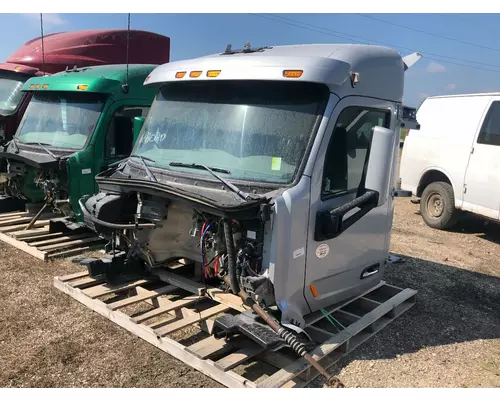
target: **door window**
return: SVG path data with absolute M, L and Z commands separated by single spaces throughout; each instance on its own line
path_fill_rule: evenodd
M 478 138 L 477 143 L 489 145 L 500 146 L 500 101 L 494 101 L 491 105 L 486 116 L 481 128 Z
M 322 186 L 322 199 L 340 196 L 350 193 L 357 193 L 362 186 L 368 159 L 368 155 L 373 127 L 378 126 L 389 128 L 390 122 L 390 112 L 386 110 L 377 110 L 354 106 L 343 110 L 339 116 L 329 143 L 325 159 Z
M 150 107 L 142 106 L 125 106 L 117 109 L 113 116 L 106 135 L 104 153 L 105 151 L 105 158 L 121 158 L 128 157 L 132 151 L 134 137 L 133 126 L 134 117 L 146 117 Z

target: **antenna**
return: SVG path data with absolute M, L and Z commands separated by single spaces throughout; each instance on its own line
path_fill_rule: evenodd
M 128 83 L 129 81 L 129 50 L 130 30 L 130 13 L 128 13 L 128 23 L 127 34 L 126 55 L 126 80 L 124 85 L 122 85 L 122 90 L 123 88 L 124 93 L 128 93 L 129 87 Z
M 45 75 L 45 68 L 44 51 L 44 42 L 43 23 L 43 15 L 44 14 L 40 13 L 41 32 L 41 37 L 42 55 L 42 74 Z

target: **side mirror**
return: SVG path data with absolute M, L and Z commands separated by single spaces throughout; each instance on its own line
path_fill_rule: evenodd
M 394 155 L 395 137 L 396 135 L 394 131 L 381 127 L 376 126 L 372 132 L 372 137 L 365 181 L 365 189 L 371 191 L 378 192 L 378 202 L 377 206 L 383 205 L 387 200 L 389 189 L 389 184 L 391 177 L 391 169 Z
M 137 139 L 138 138 L 145 121 L 145 118 L 143 117 L 134 117 L 133 124 L 133 144 L 135 144 Z

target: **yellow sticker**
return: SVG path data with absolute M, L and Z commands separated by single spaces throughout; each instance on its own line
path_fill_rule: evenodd
M 272 160 L 272 167 L 271 165 L 272 170 L 279 171 L 281 170 L 281 157 L 273 157 Z

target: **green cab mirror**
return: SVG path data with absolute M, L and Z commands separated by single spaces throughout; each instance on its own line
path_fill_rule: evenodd
M 143 117 L 134 117 L 133 124 L 133 143 L 135 144 L 143 126 L 145 121 L 145 118 Z

